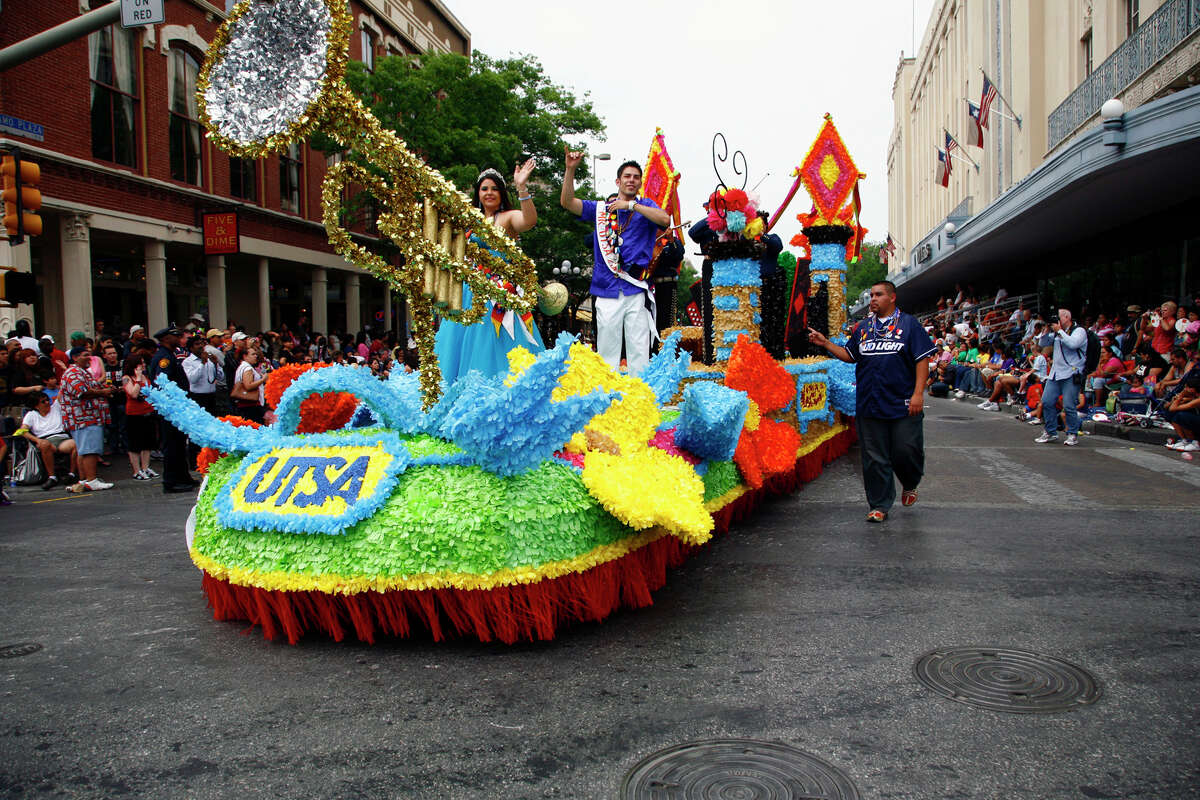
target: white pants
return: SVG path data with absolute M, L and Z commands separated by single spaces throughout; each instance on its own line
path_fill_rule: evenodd
M 643 291 L 614 298 L 593 297 L 593 305 L 596 316 L 597 338 L 597 352 L 614 371 L 619 371 L 623 336 L 625 344 L 627 365 L 629 374 L 637 374 L 648 363 L 651 337 L 651 316 L 645 305 L 646 296 Z

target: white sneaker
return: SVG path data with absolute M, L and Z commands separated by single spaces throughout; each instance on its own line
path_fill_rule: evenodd
M 140 481 L 148 481 L 152 479 L 144 470 L 136 472 L 133 479 Z
M 147 477 L 148 479 L 152 479 L 160 477 L 160 474 L 148 466 L 143 472 Z
M 955 390 L 955 400 L 962 400 L 965 396 L 966 393 L 962 390 Z
M 100 480 L 98 477 L 89 481 L 83 481 L 87 488 L 93 491 L 99 491 L 113 488 L 114 484 Z
M 998 412 L 1001 410 L 999 405 L 996 402 L 989 401 L 980 407 L 984 410 Z
M 1042 421 L 1035 416 L 1031 416 L 1027 421 L 1027 424 L 1032 425 L 1041 425 Z
M 1193 452 L 1200 451 L 1200 444 L 1195 440 L 1191 440 L 1182 446 L 1176 449 L 1182 452 Z
M 1077 443 L 1077 434 L 1068 434 L 1064 442 L 1064 445 L 1069 446 L 1075 446 Z
M 1058 438 L 1056 432 L 1055 434 L 1051 434 L 1043 432 L 1040 436 L 1035 439 L 1035 443 L 1043 443 L 1056 442 Z

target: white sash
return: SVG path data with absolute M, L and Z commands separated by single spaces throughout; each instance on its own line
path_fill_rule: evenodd
M 636 279 L 620 267 L 619 258 L 608 235 L 608 217 L 607 204 L 603 201 L 596 201 L 595 226 L 595 233 L 597 244 L 606 266 L 614 276 L 640 289 L 645 293 L 649 307 L 644 309 L 649 316 L 649 328 L 652 342 L 661 340 L 657 330 L 656 296 L 646 282 Z

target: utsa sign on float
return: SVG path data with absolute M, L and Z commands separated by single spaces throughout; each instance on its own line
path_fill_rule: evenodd
M 331 448 L 298 446 L 282 447 L 247 458 L 222 491 L 227 494 L 222 504 L 221 522 L 231 527 L 335 533 L 373 512 L 386 498 L 378 496 L 381 482 L 394 471 L 396 457 L 378 445 L 348 445 Z

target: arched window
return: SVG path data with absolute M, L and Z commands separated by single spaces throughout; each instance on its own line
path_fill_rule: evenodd
M 137 36 L 135 31 L 112 25 L 89 35 L 88 40 L 91 89 L 91 119 L 92 153 L 95 158 L 131 167 L 137 167 L 136 107 L 138 99 L 137 80 L 138 66 Z
M 202 131 L 196 97 L 196 83 L 200 66 L 199 60 L 188 51 L 178 46 L 170 48 L 168 64 L 169 98 L 169 144 L 171 176 L 176 180 L 195 185 L 201 185 L 202 165 Z

